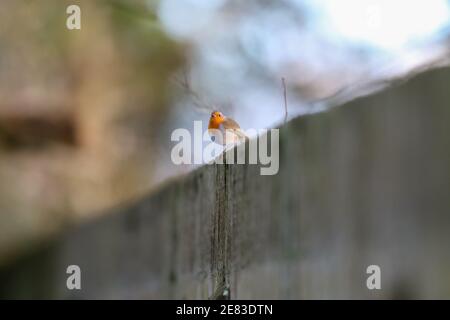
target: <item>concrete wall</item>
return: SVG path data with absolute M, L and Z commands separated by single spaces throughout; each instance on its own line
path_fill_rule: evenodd
M 450 298 L 450 68 L 426 72 L 405 83 L 372 96 L 361 98 L 327 112 L 295 119 L 282 127 L 280 133 L 280 172 L 274 176 L 261 176 L 257 165 L 212 165 L 203 167 L 182 178 L 169 182 L 155 194 L 75 229 L 43 246 L 0 272 L 0 296 L 9 298 L 218 298 L 227 294 L 233 298 Z M 82 272 L 82 291 L 66 290 L 66 267 L 71 264 L 80 265 Z M 381 266 L 381 290 L 368 290 L 366 286 L 366 267 L 373 264 Z

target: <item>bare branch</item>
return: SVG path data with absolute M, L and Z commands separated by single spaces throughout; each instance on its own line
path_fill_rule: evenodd
M 196 91 L 192 89 L 189 80 L 188 75 L 186 71 L 184 71 L 183 73 L 183 77 L 182 81 L 181 79 L 174 78 L 174 80 L 192 99 L 193 104 L 196 110 L 200 112 L 207 113 L 213 111 L 213 106 L 200 96 Z
M 281 79 L 283 90 L 284 103 L 285 111 L 285 116 L 284 121 L 286 124 L 288 117 L 288 113 L 287 98 L 287 94 L 285 78 L 283 76 Z

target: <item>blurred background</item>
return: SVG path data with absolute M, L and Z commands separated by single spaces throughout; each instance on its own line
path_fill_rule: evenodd
M 192 129 L 194 120 L 202 120 L 206 126 L 211 109 L 216 108 L 237 120 L 243 128 L 267 128 L 280 124 L 285 118 L 281 77 L 287 81 L 289 117 L 321 111 L 336 104 L 335 97 L 344 100 L 376 90 L 394 79 L 436 64 L 447 63 L 450 41 L 450 0 L 411 1 L 403 0 L 277 0 L 130 0 L 60 1 L 1 0 L 0 5 L 0 263 L 6 261 L 31 243 L 35 243 L 69 225 L 100 214 L 109 208 L 142 196 L 168 178 L 191 171 L 193 166 L 175 166 L 170 159 L 172 130 L 181 127 Z M 81 30 L 67 30 L 66 7 L 75 3 L 81 7 Z M 179 81 L 189 84 L 191 93 Z

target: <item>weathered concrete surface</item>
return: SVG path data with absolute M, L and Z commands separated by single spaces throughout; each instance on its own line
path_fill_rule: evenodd
M 0 272 L 0 296 L 10 298 L 199 298 L 219 297 L 227 286 L 232 298 L 450 298 L 450 69 L 441 69 L 425 73 L 403 84 L 375 95 L 354 101 L 325 113 L 295 119 L 281 129 L 279 174 L 274 176 L 260 176 L 258 166 L 236 165 L 206 166 L 181 179 L 169 183 L 158 192 L 139 202 L 72 231 Z M 82 268 L 82 291 L 66 290 L 66 266 L 76 264 Z M 369 291 L 366 287 L 366 267 L 373 264 L 380 265 L 382 274 L 382 290 Z

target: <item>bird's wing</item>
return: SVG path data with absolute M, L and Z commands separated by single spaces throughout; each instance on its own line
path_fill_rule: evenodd
M 226 117 L 222 124 L 223 124 L 224 129 L 228 130 L 232 130 L 236 135 L 243 139 L 244 139 L 248 138 L 246 134 L 242 131 L 238 123 L 232 119 L 227 117 Z
M 226 117 L 223 122 L 223 126 L 227 129 L 240 129 L 240 127 L 238 123 L 232 119 L 227 117 Z

